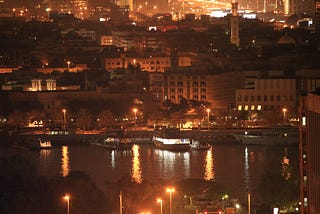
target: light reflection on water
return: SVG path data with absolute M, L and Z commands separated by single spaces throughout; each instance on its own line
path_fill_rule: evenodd
M 214 164 L 213 153 L 213 147 L 212 147 L 206 152 L 205 163 L 205 167 L 204 180 L 208 180 L 207 181 L 211 180 L 215 180 Z
M 133 153 L 132 158 L 132 167 L 131 174 L 132 180 L 136 182 L 137 183 L 142 183 L 142 177 L 140 161 L 140 155 L 139 146 L 137 145 L 133 145 L 132 149 Z
M 170 182 L 190 178 L 195 178 L 207 180 L 212 180 L 231 189 L 236 196 L 246 196 L 247 191 L 256 191 L 256 186 L 262 178 L 263 173 L 269 168 L 285 168 L 283 165 L 283 158 L 290 160 L 289 165 L 290 175 L 298 174 L 298 147 L 289 147 L 284 151 L 284 147 L 252 146 L 245 147 L 237 145 L 214 145 L 212 150 L 203 151 L 177 152 L 173 152 L 155 149 L 153 146 L 143 145 L 136 145 L 132 150 L 122 151 L 111 151 L 101 147 L 93 146 L 71 146 L 55 147 L 51 150 L 47 151 L 35 151 L 28 153 L 21 151 L 22 154 L 31 156 L 35 161 L 39 174 L 51 177 L 66 176 L 72 171 L 82 171 L 88 174 L 101 190 L 105 190 L 106 186 L 104 182 L 108 181 L 112 182 L 117 181 L 124 176 L 128 176 L 136 182 L 164 180 Z M 286 167 L 288 162 L 284 162 Z
M 182 179 L 190 176 L 190 153 L 188 152 L 175 152 L 163 150 L 156 149 L 154 152 L 155 157 L 153 158 L 158 161 L 158 166 L 159 172 L 162 178 L 159 179 L 165 179 L 165 180 L 171 177 L 175 177 L 179 178 L 180 177 Z
M 66 146 L 62 146 L 62 151 L 61 149 L 62 153 L 61 166 L 61 170 L 60 172 L 63 177 L 67 177 L 65 176 L 69 175 L 70 168 L 69 163 L 69 153 L 68 148 L 70 147 Z
M 250 176 L 249 165 L 248 153 L 248 149 L 249 148 L 245 147 L 244 154 L 244 188 L 249 191 L 250 191 L 249 189 L 249 185 L 250 181 L 249 180 Z

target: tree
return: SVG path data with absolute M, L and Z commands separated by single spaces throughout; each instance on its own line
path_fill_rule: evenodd
M 299 191 L 298 180 L 297 176 L 291 175 L 291 173 L 289 178 L 286 172 L 284 175 L 284 170 L 282 165 L 282 168 L 277 170 L 273 169 L 268 169 L 270 170 L 265 171 L 264 175 L 262 175 L 263 179 L 260 179 L 260 184 L 259 182 L 258 189 L 261 194 L 261 200 L 264 202 L 265 206 L 269 207 L 270 209 L 274 207 L 278 207 L 282 210 L 286 210 L 291 211 L 297 206 L 299 199 Z
M 185 123 L 184 113 L 180 111 L 176 112 L 174 112 L 170 114 L 171 123 L 177 126 L 179 126 L 184 123 Z
M 119 192 L 121 191 L 123 196 L 123 200 L 124 212 L 127 213 L 138 213 L 138 212 L 145 201 L 151 198 L 154 194 L 156 192 L 160 189 L 164 189 L 162 188 L 158 188 L 153 184 L 147 181 L 145 181 L 141 183 L 137 183 L 132 180 L 129 176 L 125 176 L 117 182 L 117 186 L 122 188 L 117 191 Z
M 57 179 L 55 184 L 53 183 L 56 188 L 55 194 L 59 201 L 60 208 L 61 210 L 65 209 L 65 203 L 62 199 L 63 195 L 68 194 L 70 195 L 70 213 L 87 214 L 94 214 L 111 213 L 111 201 L 106 198 L 103 192 L 99 190 L 95 184 L 88 175 L 79 171 L 75 171 L 70 173 L 67 177 Z
M 18 130 L 23 127 L 27 125 L 25 114 L 24 115 L 21 111 L 15 110 L 9 114 L 8 119 L 7 125 L 13 127 Z
M 98 123 L 98 127 L 99 129 L 109 127 L 107 126 L 112 126 L 115 122 L 114 123 L 115 119 L 113 113 L 109 110 L 102 110 L 98 115 L 98 119 L 99 119 Z
M 76 115 L 75 122 L 77 127 L 82 129 L 83 130 L 87 130 L 91 127 L 92 121 L 92 116 L 87 109 L 83 108 L 82 107 Z
M 35 121 L 38 121 L 38 123 L 41 121 L 45 122 L 46 116 L 45 118 L 45 113 L 42 111 L 37 109 L 33 109 L 33 110 L 27 113 L 26 116 L 26 121 L 27 123 Z

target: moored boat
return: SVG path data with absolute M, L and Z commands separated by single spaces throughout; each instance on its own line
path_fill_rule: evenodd
M 246 132 L 243 134 L 235 134 L 234 136 L 241 144 L 252 145 L 298 145 L 299 143 L 299 132 L 297 128 L 291 127 L 276 127 L 260 132 L 250 133 Z
M 192 139 L 191 144 L 191 149 L 194 150 L 206 150 L 210 148 L 211 146 L 207 141 L 200 139 Z
M 163 129 L 156 130 L 154 131 L 153 136 L 153 142 L 156 147 L 157 148 L 166 150 L 177 151 L 186 151 L 190 150 L 191 146 L 191 139 L 189 138 L 183 137 L 181 134 L 180 129 L 176 128 L 161 128 Z
M 103 147 L 108 149 L 115 150 L 122 150 L 131 149 L 133 144 L 133 142 L 123 133 L 125 132 L 117 132 L 113 133 L 109 133 L 99 141 L 91 143 L 91 144 Z
M 51 149 L 52 147 L 51 141 L 49 140 L 41 139 L 43 138 L 39 138 L 35 141 L 37 142 L 30 142 L 28 147 L 30 148 L 28 149 Z

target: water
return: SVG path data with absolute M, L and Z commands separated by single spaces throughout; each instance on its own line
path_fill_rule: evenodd
M 135 181 L 139 183 L 148 180 L 159 180 L 172 181 L 190 178 L 196 178 L 208 180 L 214 180 L 232 190 L 232 195 L 241 199 L 245 199 L 248 190 L 252 192 L 252 196 L 260 194 L 256 190 L 256 186 L 262 178 L 264 170 L 271 168 L 282 168 L 281 162 L 285 156 L 289 161 L 290 166 L 293 168 L 293 174 L 298 174 L 298 146 L 285 147 L 275 146 L 242 146 L 234 144 L 227 145 L 214 145 L 210 150 L 204 151 L 176 152 L 164 151 L 156 149 L 152 146 L 144 145 L 134 145 L 132 150 L 124 151 L 109 151 L 104 148 L 92 145 L 82 146 L 55 146 L 52 150 L 32 151 L 15 151 L 23 154 L 34 161 L 38 170 L 39 174 L 49 177 L 66 176 L 72 171 L 82 171 L 88 174 L 101 190 L 105 189 L 104 181 L 116 181 L 124 176 L 129 175 Z M 4 155 L 7 151 L 1 150 L 0 155 Z

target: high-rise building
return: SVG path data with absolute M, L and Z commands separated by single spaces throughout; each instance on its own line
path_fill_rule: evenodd
M 239 24 L 238 7 L 238 3 L 236 2 L 232 2 L 232 14 L 230 18 L 231 20 L 231 32 L 230 43 L 234 45 L 239 46 L 240 42 L 239 33 Z
M 308 14 L 313 16 L 315 11 L 315 1 L 313 0 L 284 0 L 284 11 L 285 15 L 290 15 L 295 14 L 299 15 L 304 14 Z
M 317 92 L 305 94 L 300 99 L 300 144 L 299 148 L 300 154 L 300 199 L 301 203 L 300 208 L 300 214 L 320 214 L 320 143 L 319 145 L 320 138 L 320 93 L 318 90 Z

